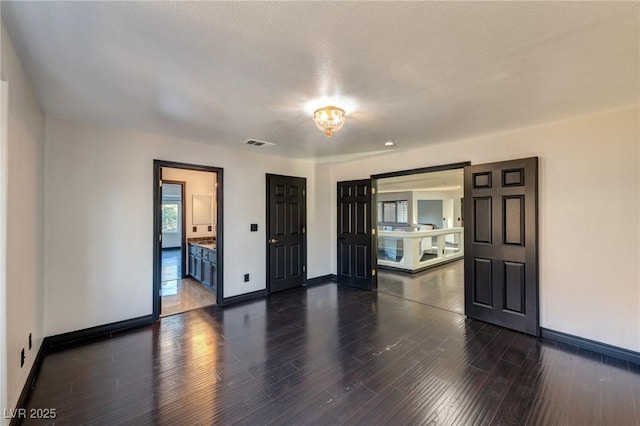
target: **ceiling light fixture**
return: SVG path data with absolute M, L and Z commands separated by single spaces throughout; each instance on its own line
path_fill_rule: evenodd
M 334 131 L 336 131 L 342 128 L 346 119 L 346 114 L 343 109 L 333 106 L 325 106 L 327 107 L 320 108 L 314 111 L 313 118 L 316 125 L 320 130 L 324 132 L 327 137 L 331 137 Z
M 387 147 L 391 146 L 395 146 L 395 143 L 393 141 L 389 140 L 390 141 L 385 142 L 384 146 L 388 146 Z

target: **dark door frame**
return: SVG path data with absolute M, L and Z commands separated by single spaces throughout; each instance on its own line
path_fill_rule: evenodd
M 223 219 L 223 168 L 162 160 L 154 159 L 153 195 L 154 199 L 153 204 L 153 293 L 152 297 L 153 307 L 153 319 L 156 320 L 160 318 L 161 298 L 160 292 L 161 282 L 161 272 L 160 268 L 161 250 L 161 243 L 160 239 L 161 231 L 161 215 L 162 193 L 160 185 L 161 181 L 161 171 L 163 167 L 216 173 L 216 213 L 217 217 L 216 230 L 217 257 L 218 263 L 217 271 L 218 287 L 216 293 L 216 302 L 219 306 L 223 304 L 224 287 L 223 272 L 223 257 L 224 251 L 223 238 L 224 234 Z M 186 232 L 184 237 L 186 240 Z
M 457 169 L 463 169 L 471 164 L 470 160 L 465 162 L 454 163 L 418 168 L 370 175 L 371 186 L 372 190 L 371 197 L 370 209 L 371 225 L 373 229 L 377 229 L 377 209 L 378 179 L 402 176 Z M 372 236 L 371 261 L 371 265 L 377 272 L 378 266 L 377 237 L 374 233 Z M 377 274 L 371 277 L 372 281 L 372 290 L 377 289 Z M 336 240 L 336 249 L 339 254 L 339 244 Z M 339 260 L 337 266 L 339 269 Z
M 265 176 L 266 193 L 265 218 L 265 237 L 266 247 L 265 260 L 266 264 L 265 273 L 266 293 L 267 295 L 271 293 L 270 276 L 271 271 L 270 266 L 270 256 L 269 243 L 270 209 L 269 203 L 270 193 L 270 188 L 269 181 L 270 177 L 276 177 L 302 179 L 304 182 L 304 196 L 303 233 L 303 251 L 302 255 L 303 269 L 302 285 L 306 285 L 308 273 L 307 268 L 307 235 L 306 231 L 307 225 L 307 199 L 306 195 L 307 181 L 306 177 L 283 175 L 268 173 Z
M 181 234 L 181 278 L 186 278 L 186 209 L 185 190 L 186 182 L 182 181 L 163 180 L 163 184 L 181 185 L 181 201 L 182 209 Z M 162 249 L 162 243 L 161 245 L 161 251 Z M 160 195 L 162 196 L 162 192 Z
M 457 169 L 462 169 L 467 166 L 471 165 L 471 161 L 467 161 L 465 162 L 453 163 L 449 164 L 419 168 L 400 171 L 391 172 L 372 175 L 371 176 L 372 179 L 377 179 L 394 177 L 403 176 L 433 172 L 450 170 Z

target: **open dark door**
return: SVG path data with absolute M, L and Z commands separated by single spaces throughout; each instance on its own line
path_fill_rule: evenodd
M 537 208 L 538 188 L 538 158 L 528 158 L 517 160 L 469 166 L 465 167 L 464 187 L 465 247 L 465 314 L 469 317 L 534 335 L 539 335 L 538 292 Z
M 306 179 L 302 178 L 267 174 L 267 269 L 268 289 L 270 293 L 296 287 L 302 285 L 306 278 Z
M 337 182 L 337 283 L 371 290 L 377 289 L 376 266 L 373 262 L 375 245 L 373 230 L 375 225 L 372 220 L 372 186 L 371 179 Z

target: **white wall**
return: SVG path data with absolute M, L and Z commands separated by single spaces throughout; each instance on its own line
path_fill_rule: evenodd
M 152 260 L 153 160 L 157 159 L 224 168 L 224 297 L 265 289 L 265 235 L 266 173 L 307 177 L 308 229 L 308 278 L 330 273 L 328 238 L 330 203 L 326 199 L 330 177 L 329 168 L 302 161 L 296 161 L 118 129 L 112 129 L 47 117 L 46 152 L 46 237 L 45 329 L 47 336 L 150 314 L 152 310 Z M 259 224 L 259 232 L 250 232 L 250 223 Z M 243 282 L 244 273 L 250 273 L 250 283 Z M 315 198 L 322 195 L 321 203 Z
M 460 200 L 463 196 L 463 189 L 458 190 L 446 191 L 414 191 L 413 197 L 414 201 L 414 212 L 416 212 L 414 220 L 417 220 L 417 205 L 419 200 L 451 200 L 447 203 L 451 204 L 450 211 L 445 214 L 446 220 L 443 226 L 446 228 L 457 227 L 461 226 L 461 213 L 461 202 Z M 446 210 L 445 204 L 443 201 L 443 210 Z
M 640 154 L 639 106 L 634 106 L 597 114 L 427 147 L 409 152 L 401 152 L 332 166 L 332 186 L 336 181 L 365 178 L 373 174 L 466 161 L 476 164 L 535 156 L 540 157 L 539 184 L 540 320 L 543 327 L 634 350 L 640 351 Z M 332 224 L 332 270 L 335 271 L 335 220 Z M 332 203 L 332 217 L 336 213 Z
M 6 306 L 0 306 L 0 315 L 5 315 L 6 325 L 6 367 L 6 400 L 3 395 L 0 409 L 14 408 L 43 338 L 43 308 L 44 216 L 44 159 L 45 119 L 26 74 L 3 25 L 1 31 L 1 80 L 8 82 L 8 100 L 7 155 L 1 162 L 7 166 L 6 175 Z M 24 367 L 20 368 L 20 350 L 25 347 L 26 360 Z M 33 334 L 33 349 L 28 349 L 28 334 Z
M 185 200 L 186 210 L 185 214 L 186 226 L 186 234 L 187 238 L 203 237 L 214 237 L 217 222 L 216 213 L 216 174 L 211 172 L 196 171 L 171 168 L 162 168 L 162 179 L 166 180 L 181 181 L 185 182 Z M 196 225 L 197 231 L 193 232 L 192 228 L 193 224 L 192 216 L 193 206 L 192 198 L 194 194 L 208 194 L 212 196 L 212 231 L 208 231 L 208 225 Z
M 313 171 L 315 175 L 314 181 L 307 181 L 307 211 L 308 259 L 308 277 L 311 278 L 331 274 L 332 259 L 338 254 L 331 250 L 331 246 L 336 228 L 336 213 L 333 207 L 337 203 L 336 196 L 336 185 L 331 174 L 331 166 L 327 164 L 318 164 Z

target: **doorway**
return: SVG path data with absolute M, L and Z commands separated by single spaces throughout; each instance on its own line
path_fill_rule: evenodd
M 421 303 L 463 314 L 464 310 L 464 285 L 463 262 L 464 252 L 462 203 L 464 179 L 464 168 L 458 167 L 445 170 L 425 171 L 377 178 L 377 194 L 376 198 L 377 214 L 377 263 L 379 271 L 378 288 L 380 292 L 391 294 Z
M 178 280 L 186 277 L 186 264 L 185 260 L 186 238 L 185 209 L 186 211 L 185 194 L 185 181 L 177 181 L 163 180 L 162 185 L 162 195 L 161 218 L 162 226 L 161 230 L 162 234 L 161 279 L 162 283 L 174 280 Z
M 222 168 L 154 160 L 154 215 L 153 272 L 153 314 L 156 318 L 216 304 L 222 303 L 223 291 L 222 256 L 223 252 L 223 231 L 222 185 L 223 173 Z
M 379 179 L 464 168 L 464 197 L 460 199 L 460 224 L 467 218 L 468 226 L 463 239 L 447 238 L 445 234 L 451 233 L 451 229 L 441 232 L 445 237 L 438 237 L 437 251 L 433 259 L 429 259 L 421 242 L 410 241 L 414 235 L 408 234 L 423 231 L 418 227 L 414 227 L 407 218 L 416 217 L 408 212 L 409 204 L 406 200 L 386 200 L 388 205 L 382 204 L 370 209 L 372 217 L 380 216 L 383 222 L 379 231 L 371 227 L 371 234 L 378 232 L 379 237 L 393 237 L 391 242 L 375 241 L 369 252 L 378 264 L 379 245 L 386 260 L 398 263 L 401 258 L 409 258 L 409 262 L 404 261 L 405 272 L 418 272 L 422 262 L 436 261 L 435 257 L 446 258 L 449 249 L 464 255 L 464 314 L 469 318 L 479 320 L 536 336 L 540 334 L 539 321 L 538 287 L 538 157 L 526 158 L 471 166 L 469 162 L 371 176 L 374 195 Z M 347 182 L 338 182 L 338 235 L 340 236 L 341 200 L 340 185 Z M 404 224 L 409 229 L 387 229 L 385 223 L 389 218 L 392 224 Z M 347 257 L 347 269 L 355 267 L 355 259 Z M 338 279 L 342 267 L 338 258 Z M 341 242 L 338 238 L 337 251 L 339 255 Z M 427 243 L 427 248 L 434 248 L 433 243 Z M 374 280 L 368 280 L 370 290 Z M 440 233 L 430 229 L 427 233 Z

